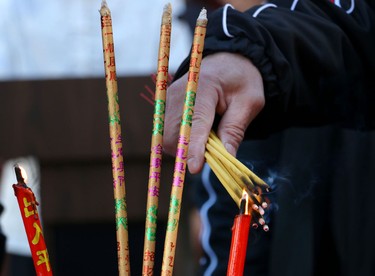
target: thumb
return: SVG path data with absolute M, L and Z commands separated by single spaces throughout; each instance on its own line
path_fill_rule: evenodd
M 251 122 L 257 115 L 264 106 L 264 98 L 260 98 L 257 100 L 252 99 L 247 101 L 243 98 L 239 97 L 236 101 L 229 104 L 227 109 L 223 115 L 218 126 L 217 133 L 227 151 L 235 157 L 240 144 L 244 140 L 245 132 L 247 128 Z
M 210 82 L 209 78 L 205 78 L 199 87 L 199 91 L 197 95 L 195 106 L 195 110 L 193 116 L 193 122 L 191 128 L 190 139 L 187 164 L 189 168 L 190 174 L 195 174 L 201 171 L 204 164 L 205 159 L 204 155 L 205 151 L 205 146 L 214 120 L 216 107 L 218 100 L 215 84 Z
M 238 148 L 244 137 L 245 131 L 248 125 L 244 120 L 248 118 L 243 117 L 242 120 L 236 121 L 232 120 L 234 119 L 233 115 L 229 114 L 232 112 L 226 112 L 222 118 L 220 122 L 217 130 L 217 134 L 226 149 L 231 155 L 236 156 Z M 239 119 L 238 114 L 235 114 Z

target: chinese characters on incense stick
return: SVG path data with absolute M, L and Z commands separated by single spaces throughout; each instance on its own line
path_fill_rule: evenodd
M 112 161 L 112 167 L 113 183 L 115 207 L 116 225 L 116 232 L 118 256 L 118 263 L 119 275 L 130 275 L 129 249 L 127 211 L 124 172 L 123 149 L 122 145 L 121 126 L 117 82 L 114 45 L 112 25 L 111 13 L 105 1 L 102 1 L 101 10 L 100 8 L 102 37 L 105 75 L 108 102 L 109 124 L 110 141 Z
M 154 108 L 153 125 L 151 145 L 149 175 L 146 216 L 144 243 L 143 264 L 142 275 L 152 275 L 154 266 L 157 223 L 158 206 L 159 190 L 162 164 L 164 120 L 166 93 L 168 81 L 168 72 L 170 48 L 171 28 L 171 4 L 167 4 L 164 8 L 162 17 L 160 39 L 155 93 Z
M 190 59 L 189 71 L 176 154 L 170 200 L 166 233 L 164 247 L 161 275 L 172 275 L 173 271 L 183 190 L 187 165 L 186 161 L 189 145 L 191 128 L 203 49 L 207 23 L 206 9 L 202 9 L 197 19 Z M 162 160 L 165 104 L 168 79 L 168 72 L 171 30 L 171 5 L 167 4 L 164 8 L 161 27 L 156 84 L 155 91 L 153 125 L 149 169 L 149 175 L 144 243 L 142 275 L 153 275 L 154 271 L 158 202 Z M 109 123 L 112 158 L 112 164 L 116 217 L 118 252 L 119 275 L 130 275 L 127 210 L 125 196 L 124 165 L 122 151 L 121 129 L 117 85 L 111 15 L 104 0 L 100 11 L 101 19 L 105 72 L 108 102 Z M 240 206 L 241 190 L 245 192 L 246 198 L 246 207 L 251 202 L 252 212 L 266 231 L 268 226 L 264 224 L 263 214 L 267 204 L 260 193 L 260 188 L 268 190 L 268 185 L 226 152 L 220 141 L 212 132 L 206 147 L 206 160 L 236 203 Z M 240 209 L 242 213 L 235 218 L 235 225 L 233 232 L 232 246 L 240 245 L 237 242 L 247 243 L 248 228 L 251 222 L 251 215 L 244 212 L 241 204 Z M 243 268 L 244 259 L 246 255 L 246 246 L 241 246 L 232 252 L 228 265 L 229 271 Z
M 166 235 L 165 239 L 162 266 L 162 271 L 161 275 L 172 275 L 173 271 L 175 254 L 179 220 L 186 169 L 188 148 L 189 144 L 191 127 L 197 89 L 205 35 L 206 34 L 207 18 L 206 9 L 202 9 L 198 17 L 196 24 L 191 52 L 187 86 L 186 89 L 185 99 L 181 122 L 174 168 L 173 180 L 170 199 Z
M 22 171 L 20 166 L 16 165 L 15 168 L 15 172 L 17 180 L 17 184 L 12 185 L 17 199 L 25 229 L 31 252 L 34 265 L 36 271 L 36 275 L 43 276 L 52 275 L 52 271 L 46 246 L 39 216 L 37 208 L 38 203 L 37 202 L 34 194 L 31 189 L 27 186 L 24 178 L 25 176 Z

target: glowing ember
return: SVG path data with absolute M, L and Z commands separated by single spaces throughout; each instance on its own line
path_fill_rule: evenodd
M 20 172 L 23 179 L 26 184 L 27 182 L 27 178 L 28 180 L 27 175 L 26 171 L 23 167 L 19 166 Z

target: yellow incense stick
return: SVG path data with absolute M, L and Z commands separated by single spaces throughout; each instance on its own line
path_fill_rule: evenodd
M 269 189 L 268 185 L 238 160 L 230 154 L 229 154 L 220 140 L 213 131 L 211 131 L 207 142 L 205 155 L 206 161 L 223 186 L 227 191 L 237 205 L 240 206 L 240 202 L 243 191 L 249 196 L 250 203 L 252 207 L 252 215 L 258 219 L 258 223 L 262 225 L 264 230 L 268 232 L 268 226 L 265 224 L 263 216 L 264 212 L 263 208 L 267 208 L 267 204 L 262 195 L 262 188 Z M 252 182 L 253 180 L 256 185 Z
M 245 184 L 243 180 L 243 176 L 240 176 L 234 173 L 231 166 L 227 166 L 228 161 L 224 162 L 216 155 L 209 151 L 206 151 L 205 154 L 206 160 L 209 165 L 212 169 L 214 171 L 215 175 L 220 174 L 219 180 L 223 179 L 224 183 L 222 183 L 230 194 L 232 198 L 233 198 L 237 205 L 240 204 L 240 200 L 236 200 L 241 198 L 244 191 L 249 195 L 253 195 L 253 191 L 252 193 Z M 232 196 L 231 192 L 235 194 L 236 198 Z
M 116 230 L 118 257 L 118 263 L 119 275 L 130 275 L 129 250 L 127 212 L 125 186 L 124 165 L 122 152 L 122 143 L 121 128 L 117 82 L 115 62 L 115 56 L 112 25 L 111 13 L 105 1 L 102 1 L 100 12 L 101 18 L 101 25 L 103 48 L 105 74 L 108 103 L 109 123 L 110 141 L 112 156 L 112 166 L 113 182 L 116 218 Z
M 228 174 L 223 171 L 223 167 L 221 166 L 220 161 L 217 160 L 207 152 L 205 152 L 205 157 L 208 164 L 224 187 L 237 205 L 239 206 L 240 201 L 239 190 L 236 186 L 228 176 Z
M 164 7 L 162 17 L 158 61 L 155 94 L 154 106 L 153 125 L 150 158 L 149 179 L 148 183 L 147 206 L 144 241 L 143 264 L 142 275 L 152 276 L 154 272 L 155 249 L 157 224 L 158 204 L 160 181 L 162 162 L 162 150 L 164 126 L 165 105 L 167 85 L 168 83 L 168 72 L 170 48 L 171 28 L 171 15 L 172 11 L 171 4 L 167 3 Z
M 253 172 L 232 155 L 228 152 L 226 150 L 224 146 L 221 142 L 220 140 L 213 131 L 211 131 L 209 137 L 219 145 L 221 146 L 217 147 L 217 148 L 220 153 L 231 162 L 234 164 L 242 171 L 253 181 L 258 185 L 264 188 L 269 188 L 268 184 L 267 184 Z
M 190 63 L 188 76 L 188 80 L 182 117 L 177 147 L 171 193 L 166 234 L 164 246 L 164 250 L 161 275 L 165 276 L 173 274 L 174 263 L 179 220 L 182 200 L 182 195 L 185 178 L 188 148 L 193 115 L 201 62 L 207 23 L 206 9 L 202 9 L 197 20 L 194 35 L 190 59 Z
M 219 160 L 227 167 L 228 167 L 228 171 L 232 174 L 233 174 L 235 179 L 239 179 L 237 181 L 242 188 L 246 187 L 245 183 L 242 179 L 242 178 L 246 178 L 248 180 L 247 184 L 248 183 L 252 185 L 249 185 L 248 189 L 254 189 L 254 185 L 250 179 L 248 175 L 247 175 L 243 172 L 234 164 L 229 160 L 222 154 L 222 150 L 220 150 L 216 147 L 215 143 L 211 143 L 211 139 L 209 136 L 209 140 L 206 146 L 207 150 L 211 152 L 218 157 Z

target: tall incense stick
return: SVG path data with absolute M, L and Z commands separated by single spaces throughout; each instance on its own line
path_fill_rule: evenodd
M 162 269 L 161 275 L 172 275 L 173 271 L 179 220 L 182 200 L 182 195 L 185 178 L 187 159 L 188 148 L 190 139 L 190 135 L 196 95 L 203 49 L 207 23 L 207 14 L 206 9 L 202 9 L 197 20 L 194 35 L 192 48 L 191 52 L 187 86 L 183 111 L 177 147 L 170 201 L 166 234 L 164 246 Z
M 118 257 L 118 263 L 119 275 L 130 275 L 129 249 L 127 211 L 125 185 L 123 156 L 122 145 L 121 127 L 117 81 L 115 62 L 115 56 L 112 25 L 111 13 L 105 1 L 103 0 L 100 11 L 103 48 L 105 75 L 108 101 L 109 123 L 110 142 L 111 148 L 113 181 L 115 208 L 116 224 L 116 230 Z
M 154 106 L 153 125 L 151 145 L 149 175 L 147 201 L 147 210 L 145 228 L 143 259 L 143 264 L 142 275 L 153 275 L 155 254 L 156 234 L 157 225 L 158 203 L 162 158 L 162 150 L 164 126 L 165 105 L 167 85 L 168 83 L 168 71 L 170 47 L 171 27 L 171 4 L 167 3 L 164 8 L 162 17 L 160 38 L 157 73 Z

